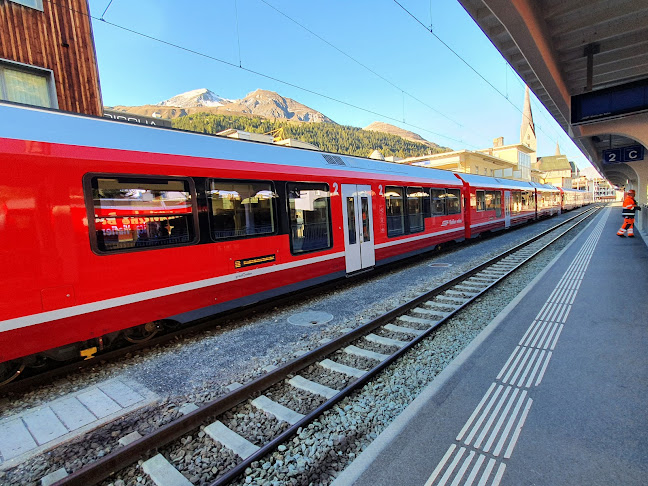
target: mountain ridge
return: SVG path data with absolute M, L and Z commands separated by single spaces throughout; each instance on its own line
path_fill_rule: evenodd
M 153 105 L 129 106 L 119 105 L 109 108 L 142 116 L 169 119 L 177 126 L 190 130 L 207 132 L 204 122 L 205 117 L 196 118 L 196 115 L 241 117 L 250 120 L 257 118 L 279 123 L 316 124 L 340 126 L 320 112 L 298 102 L 270 90 L 258 89 L 239 99 L 226 99 L 204 87 L 182 93 Z M 433 153 L 452 150 L 429 141 L 417 134 L 383 122 L 376 121 L 364 128 L 356 128 L 368 132 L 376 132 L 394 136 L 429 148 L 429 152 Z M 385 151 L 390 152 L 389 147 L 373 147 Z M 187 117 L 193 118 L 194 122 L 187 120 L 179 121 Z M 243 123 L 238 122 L 239 126 L 249 125 L 250 122 Z M 235 123 L 231 126 L 225 128 L 235 128 Z M 324 132 L 331 133 L 326 130 L 319 130 Z M 208 132 L 213 133 L 211 127 Z

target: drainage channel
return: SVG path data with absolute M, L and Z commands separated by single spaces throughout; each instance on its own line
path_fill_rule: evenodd
M 245 473 L 246 469 L 288 441 L 300 430 L 344 398 L 359 389 L 388 366 L 397 360 L 446 321 L 543 250 L 598 211 L 594 208 L 567 220 L 543 233 L 359 328 L 209 403 L 58 481 L 56 485 L 93 485 L 144 458 L 142 468 L 154 483 L 160 485 L 175 484 L 188 486 L 193 484 L 177 466 L 182 466 L 182 446 L 197 436 L 220 446 L 223 453 L 209 459 L 213 461 L 212 473 L 208 480 L 212 486 L 224 485 Z M 260 410 L 263 423 L 256 423 L 256 429 L 271 430 L 266 438 L 257 430 L 255 439 L 250 441 L 250 432 L 241 428 L 241 418 Z M 317 380 L 318 370 L 325 370 L 338 376 L 337 385 L 323 384 Z

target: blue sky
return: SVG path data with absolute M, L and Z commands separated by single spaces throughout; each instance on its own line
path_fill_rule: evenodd
M 310 0 L 184 0 L 89 0 L 104 102 L 105 106 L 154 104 L 192 89 L 207 88 L 225 98 L 238 99 L 257 89 L 273 90 L 319 111 L 340 124 L 364 127 L 375 121 L 383 121 L 414 132 L 435 143 L 457 149 L 475 150 L 492 146 L 492 139 L 503 135 L 507 144 L 518 143 L 525 86 L 456 0 L 398 0 L 416 19 L 392 0 Z M 554 154 L 557 141 L 563 153 L 583 168 L 590 164 L 532 93 L 532 107 L 540 156 Z M 452 53 L 443 43 L 451 47 L 463 60 Z M 434 36 L 419 23 L 433 30 Z

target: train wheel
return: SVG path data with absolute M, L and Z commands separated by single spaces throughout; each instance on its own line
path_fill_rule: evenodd
M 23 360 L 16 361 L 12 361 L 0 363 L 0 386 L 7 384 L 17 378 L 22 372 L 25 368 L 25 364 Z
M 124 331 L 124 338 L 129 342 L 136 344 L 142 343 L 147 341 L 154 337 L 157 333 L 159 329 L 157 323 L 153 322 L 149 322 L 149 323 L 131 328 Z

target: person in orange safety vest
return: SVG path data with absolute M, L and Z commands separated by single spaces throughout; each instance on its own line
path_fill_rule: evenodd
M 624 217 L 624 223 L 617 233 L 618 236 L 625 237 L 627 232 L 627 237 L 634 237 L 634 233 L 633 229 L 635 214 L 636 210 L 641 210 L 641 207 L 637 203 L 635 199 L 635 190 L 629 190 L 626 195 L 623 204 L 622 216 Z

